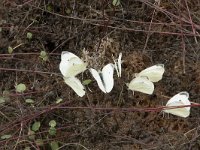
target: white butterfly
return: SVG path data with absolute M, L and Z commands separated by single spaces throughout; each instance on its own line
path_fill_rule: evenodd
M 112 89 L 114 85 L 113 72 L 114 74 L 114 65 L 110 63 L 103 67 L 102 71 L 97 72 L 95 69 L 91 68 L 89 70 L 94 78 L 96 80 L 99 87 L 104 93 L 109 93 Z
M 81 97 L 85 95 L 85 92 L 84 87 L 81 83 L 79 79 L 75 77 L 77 75 L 82 72 L 86 70 L 86 68 L 87 64 L 83 62 L 80 58 L 72 53 L 67 51 L 63 51 L 61 55 L 61 61 L 59 67 L 59 68 L 61 72 L 64 77 L 64 79 L 65 83 L 71 87 L 77 94 L 78 95 Z
M 132 90 L 133 91 L 137 91 L 147 94 L 152 94 L 154 90 L 154 85 L 150 80 L 149 81 L 147 77 L 137 77 L 133 79 L 128 85 L 128 89 Z
M 159 65 L 155 65 L 151 67 L 147 68 L 144 70 L 137 74 L 135 74 L 136 78 L 133 79 L 128 85 L 128 87 L 130 90 L 137 91 L 147 94 L 152 94 L 154 90 L 154 86 L 153 82 L 157 82 L 162 79 L 163 74 L 165 70 L 163 64 L 157 64 Z
M 72 53 L 67 51 L 63 51 L 61 55 L 61 61 L 59 67 L 59 68 L 61 72 L 64 77 L 71 77 L 75 76 L 80 73 L 85 71 L 86 69 L 87 63 L 84 63 L 83 60 L 82 60 L 77 56 Z
M 187 92 L 181 92 L 179 93 L 174 96 L 167 102 L 166 106 L 178 106 L 187 105 L 191 105 L 191 102 L 187 99 L 189 99 L 189 93 Z M 190 115 L 190 107 L 184 107 L 182 108 L 168 109 L 162 110 L 166 113 L 169 113 L 177 116 L 186 118 L 187 117 Z
M 69 77 L 65 78 L 64 76 L 64 79 L 65 83 L 71 87 L 77 94 L 78 95 L 81 97 L 85 95 L 85 91 L 84 87 L 81 83 L 79 79 L 75 77 Z
M 118 59 L 117 63 L 114 59 L 114 66 L 116 70 L 118 77 L 121 77 L 121 67 L 122 59 L 121 61 L 122 57 L 122 53 L 120 53 Z

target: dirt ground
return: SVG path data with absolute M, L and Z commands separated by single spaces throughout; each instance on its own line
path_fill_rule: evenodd
M 182 91 L 188 91 L 191 102 L 200 103 L 200 47 L 199 43 L 200 19 L 200 0 L 179 0 L 174 1 L 168 0 L 131 0 L 121 1 L 120 5 L 114 6 L 112 0 L 81 0 L 1 0 L 0 5 L 0 94 L 4 101 L 0 103 L 0 149 L 5 150 L 53 149 L 51 145 L 52 141 L 56 142 L 62 150 L 69 149 L 80 150 L 84 149 L 101 150 L 136 150 L 141 149 L 150 150 L 179 150 L 200 149 L 199 115 L 200 111 L 199 107 L 192 107 L 190 116 L 186 118 L 155 112 L 133 111 L 116 110 L 116 108 L 142 108 L 163 106 L 173 96 Z M 123 55 L 122 77 L 118 78 L 115 72 L 115 84 L 113 90 L 107 94 L 101 92 L 88 70 L 78 76 L 83 81 L 90 78 L 93 82 L 86 86 L 86 95 L 81 98 L 68 86 L 64 82 L 59 69 L 61 51 L 70 51 L 88 61 L 88 68 L 100 69 L 108 63 L 113 63 L 112 54 L 116 59 L 121 51 Z M 126 84 L 133 79 L 134 74 L 148 67 L 163 62 L 166 70 L 162 80 L 155 84 L 155 90 L 152 96 L 138 92 L 133 95 L 127 88 Z M 56 121 L 56 134 L 49 135 L 49 123 L 52 119 Z M 20 83 L 26 84 L 26 90 L 22 93 L 16 93 L 15 86 Z M 30 134 L 34 122 L 40 122 L 40 126 L 31 139 Z M 49 59 L 45 62 L 40 56 L 40 51 L 46 51 Z M 33 104 L 27 103 L 25 99 L 33 99 Z M 10 55 L 8 51 L 9 47 L 14 51 Z M 55 103 L 59 99 L 63 100 L 59 103 Z M 27 33 L 33 36 L 28 38 Z M 5 139 L 5 135 L 11 135 Z

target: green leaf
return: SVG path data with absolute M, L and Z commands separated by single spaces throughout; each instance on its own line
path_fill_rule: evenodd
M 15 86 L 16 92 L 23 92 L 27 89 L 26 88 L 25 84 L 19 83 L 21 84 L 19 84 Z
M 9 134 L 4 134 L 6 135 L 2 135 L 1 138 L 2 140 L 7 139 L 13 136 Z
M 10 55 L 13 51 L 13 49 L 10 45 L 8 48 L 8 52 Z
M 55 127 L 56 125 L 56 121 L 55 120 L 51 120 L 49 123 L 50 128 L 51 127 Z
M 83 81 L 83 85 L 89 85 L 92 81 L 93 80 L 87 79 Z
M 25 102 L 31 104 L 35 103 L 34 102 L 34 100 L 30 99 L 26 99 Z
M 32 33 L 28 32 L 27 34 L 27 38 L 30 39 L 32 39 L 32 35 L 33 37 Z
M 50 127 L 48 132 L 49 132 L 50 135 L 56 135 L 56 128 L 54 127 Z
M 121 0 L 113 0 L 112 3 L 113 6 L 119 6 L 121 4 L 120 1 Z
M 0 104 L 2 104 L 6 102 L 4 97 L 0 97 Z
M 33 130 L 31 131 L 38 131 L 41 125 L 41 123 L 39 122 L 34 122 L 34 124 L 33 124 L 31 129 Z
M 48 56 L 46 52 L 45 51 L 41 51 L 40 54 L 39 58 L 40 57 L 42 59 L 44 60 L 42 61 L 47 61 L 48 60 Z
M 31 148 L 29 147 L 25 147 L 24 150 L 31 150 Z
M 9 95 L 10 97 L 10 92 L 8 90 L 4 90 L 2 95 L 4 99 L 6 102 L 10 100 L 10 98 Z
M 72 12 L 72 10 L 68 8 L 66 8 L 65 11 L 67 14 L 71 14 Z
M 41 51 L 40 53 L 40 57 L 44 57 L 48 54 L 44 51 Z
M 36 139 L 35 144 L 36 142 L 36 145 L 40 146 L 44 145 L 44 143 L 42 139 Z
M 47 5 L 47 10 L 51 12 L 52 12 L 53 8 L 54 7 L 50 4 Z
M 58 150 L 59 149 L 59 145 L 58 142 L 54 141 L 53 140 L 50 144 L 52 150 Z
M 35 138 L 35 132 L 29 129 L 28 133 L 28 137 L 30 140 L 34 140 Z
M 59 98 L 57 99 L 56 100 L 56 104 L 57 104 L 63 101 L 63 99 Z
M 11 93 L 7 90 L 4 90 L 3 93 L 3 97 L 8 97 L 10 94 Z

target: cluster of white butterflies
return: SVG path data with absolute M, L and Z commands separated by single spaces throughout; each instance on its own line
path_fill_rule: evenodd
M 83 72 L 87 69 L 87 63 L 86 63 L 73 53 L 67 51 L 63 51 L 61 55 L 61 61 L 59 67 L 60 70 L 63 76 L 65 83 L 71 87 L 76 93 L 78 95 L 81 97 L 85 95 L 85 89 L 81 82 L 76 76 L 77 75 Z M 159 64 L 148 68 L 144 70 L 139 73 L 135 74 L 135 78 L 128 84 L 128 89 L 132 90 L 133 92 L 136 91 L 141 92 L 147 94 L 152 94 L 154 90 L 154 82 L 157 82 L 162 79 L 165 70 L 163 64 Z M 121 73 L 122 53 L 120 53 L 118 59 L 114 60 L 114 64 L 110 63 L 103 67 L 102 71 L 98 71 L 92 68 L 89 69 L 89 70 L 91 74 L 97 82 L 97 83 L 99 87 L 104 93 L 108 93 L 113 89 L 114 83 L 114 77 L 113 79 L 114 70 L 116 70 L 118 77 L 121 77 Z M 172 107 L 174 106 L 178 106 L 189 105 L 191 104 L 189 100 L 189 94 L 186 92 L 180 92 L 174 96 L 167 102 L 166 106 L 171 107 L 173 108 L 163 110 L 164 112 L 173 114 L 174 115 L 182 117 L 188 117 L 190 113 L 190 107 L 174 108 Z

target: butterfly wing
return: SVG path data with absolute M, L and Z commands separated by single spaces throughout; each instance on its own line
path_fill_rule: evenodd
M 102 70 L 102 77 L 104 86 L 107 93 L 108 93 L 113 89 L 114 83 L 113 75 L 114 73 L 114 68 L 113 64 L 109 63 L 111 64 L 108 64 L 105 66 L 104 67 Z
M 65 83 L 73 89 L 76 93 L 78 95 L 81 97 L 83 97 L 85 95 L 85 91 L 84 87 L 78 78 L 74 77 L 67 77 L 69 78 L 64 78 Z
M 167 102 L 166 106 L 178 106 L 187 105 L 191 105 L 191 102 L 187 99 L 189 99 L 189 93 L 187 92 L 181 92 L 179 93 L 174 96 Z M 190 114 L 190 107 L 185 107 L 181 108 L 169 109 L 163 110 L 164 112 L 172 114 L 177 116 L 184 117 L 188 117 Z
M 118 59 L 118 67 L 119 77 L 121 77 L 121 70 L 122 58 L 122 53 L 120 53 Z
M 114 59 L 114 67 L 117 73 L 117 76 L 120 77 L 118 66 L 118 64 Z
M 75 57 L 79 57 L 74 54 L 70 52 L 66 51 L 62 51 L 61 56 L 61 61 L 68 61 L 72 58 Z
M 117 73 L 117 76 L 120 77 L 121 77 L 121 67 L 122 59 L 121 61 L 122 57 L 122 53 L 120 53 L 118 59 L 117 63 L 114 59 L 114 67 Z
M 137 77 L 133 79 L 128 85 L 128 87 L 130 90 L 137 91 L 147 94 L 152 94 L 154 90 L 154 84 L 145 77 Z
M 75 76 L 80 73 L 85 71 L 86 69 L 87 64 L 85 63 L 78 57 L 72 53 L 65 51 L 63 53 L 62 51 L 61 57 L 61 61 L 59 67 L 59 68 L 61 72 L 64 77 L 71 77 Z
M 74 57 L 72 58 L 71 58 L 69 62 L 70 64 L 69 65 L 70 67 L 67 73 L 69 77 L 70 76 L 75 76 L 79 74 L 80 74 L 80 73 L 85 71 L 87 66 L 87 63 L 84 63 L 80 58 L 76 58 Z
M 190 115 L 190 111 L 186 110 L 188 109 L 185 109 L 189 107 L 184 107 L 184 108 L 180 108 L 170 109 L 162 110 L 166 113 L 169 113 L 177 116 L 186 118 L 187 117 Z M 185 105 L 181 102 L 173 102 L 175 103 L 171 103 L 165 106 L 170 106 L 168 107 L 173 106 L 178 106 Z
M 98 85 L 101 90 L 105 93 L 106 93 L 106 89 L 105 88 L 101 78 L 99 74 L 95 69 L 91 68 L 89 70 L 92 75 L 97 82 Z
M 139 73 L 138 76 L 146 76 L 149 80 L 153 82 L 157 82 L 162 79 L 164 71 L 165 71 L 164 66 L 163 64 L 157 64 L 159 65 L 155 65 L 151 67 L 147 68 Z
M 166 105 L 176 102 L 180 102 L 180 101 L 185 105 L 190 105 L 191 104 L 189 100 L 188 101 L 189 97 L 189 93 L 185 91 L 181 92 L 175 95 L 168 101 Z

